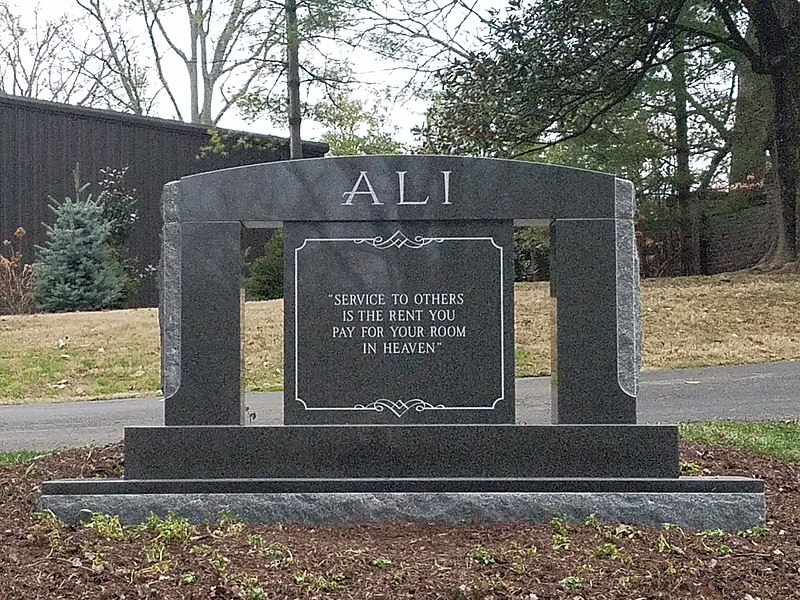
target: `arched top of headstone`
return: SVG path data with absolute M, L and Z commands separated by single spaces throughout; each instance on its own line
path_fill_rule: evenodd
M 189 176 L 165 187 L 163 206 L 165 222 L 199 222 L 437 220 L 507 219 L 631 218 L 634 210 L 633 189 L 629 182 L 604 173 L 547 164 L 510 160 L 451 156 L 402 155 L 398 156 L 356 156 L 321 158 L 276 162 L 226 169 Z

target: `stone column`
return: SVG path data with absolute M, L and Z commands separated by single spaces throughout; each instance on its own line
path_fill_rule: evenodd
M 559 424 L 618 423 L 636 423 L 636 402 L 640 361 L 641 329 L 639 299 L 639 278 L 633 219 L 629 218 L 616 219 L 565 219 L 555 221 L 551 241 L 551 287 L 555 325 L 553 350 L 552 389 L 552 421 Z
M 244 414 L 241 386 L 241 265 L 240 240 L 242 225 L 237 222 L 181 223 L 166 222 L 163 230 L 161 298 L 159 314 L 162 345 L 162 385 L 165 398 L 165 425 L 243 425 Z

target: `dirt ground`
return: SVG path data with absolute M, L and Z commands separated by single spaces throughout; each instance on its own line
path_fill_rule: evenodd
M 768 526 L 736 533 L 686 531 L 673 526 L 651 528 L 604 522 L 564 523 L 555 518 L 550 524 L 464 524 L 449 526 L 415 523 L 315 527 L 295 524 L 252 527 L 237 522 L 234 515 L 221 515 L 219 521 L 194 527 L 178 519 L 153 519 L 138 527 L 121 528 L 114 518 L 87 515 L 86 525 L 70 529 L 48 515 L 31 515 L 43 480 L 70 477 L 116 477 L 122 473 L 122 445 L 71 450 L 0 469 L 0 596 L 3 600 L 138 598 L 352 598 L 356 599 L 437 598 L 452 600 L 519 598 L 530 600 L 557 598 L 580 600 L 674 598 L 755 600 L 800 598 L 800 465 L 739 450 L 705 443 L 683 441 L 681 447 L 684 470 L 701 474 L 732 474 L 760 477 L 767 482 Z

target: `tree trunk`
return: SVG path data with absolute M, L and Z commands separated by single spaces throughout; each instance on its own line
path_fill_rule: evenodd
M 759 53 L 763 60 L 763 69 L 770 75 L 774 98 L 774 115 L 773 120 L 774 154 L 772 162 L 780 189 L 780 226 L 777 238 L 770 251 L 767 267 L 780 268 L 790 263 L 797 265 L 797 232 L 798 182 L 800 178 L 800 3 L 795 0 L 748 0 L 747 5 L 759 46 Z
M 186 64 L 189 75 L 190 85 L 190 111 L 192 123 L 200 123 L 199 96 L 199 74 L 198 53 L 199 29 L 202 25 L 202 14 L 198 17 L 196 9 L 191 16 L 190 31 L 190 57 Z
M 686 87 L 686 59 L 683 53 L 682 41 L 679 36 L 673 43 L 673 51 L 676 57 L 669 63 L 674 99 L 676 169 L 673 183 L 678 203 L 679 212 L 680 259 L 682 275 L 698 274 L 700 270 L 699 259 L 693 233 L 695 228 L 693 226 L 695 212 L 692 202 L 691 186 L 693 181 L 690 165 L 690 150 L 688 132 L 688 95 Z
M 290 133 L 290 159 L 296 159 L 302 158 L 301 122 L 299 63 L 299 37 L 298 33 L 296 0 L 286 0 L 285 4 L 286 16 L 287 79 L 288 105 L 288 118 Z
M 736 62 L 737 95 L 734 113 L 734 124 L 731 134 L 731 160 L 729 174 L 729 183 L 764 186 L 767 168 L 767 152 L 771 145 L 770 134 L 774 101 L 769 77 L 755 72 L 747 59 L 740 55 Z M 757 47 L 757 41 L 753 33 L 752 23 L 748 28 L 745 38 L 753 47 Z

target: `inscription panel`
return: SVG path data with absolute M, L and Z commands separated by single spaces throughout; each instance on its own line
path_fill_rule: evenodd
M 406 424 L 411 423 L 514 423 L 512 222 L 508 221 L 464 222 L 388 221 L 371 223 L 284 223 L 285 279 L 285 424 L 360 423 Z

